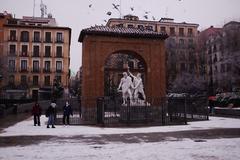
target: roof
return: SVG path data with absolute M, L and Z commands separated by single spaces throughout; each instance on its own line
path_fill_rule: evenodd
M 100 26 L 94 26 L 96 27 L 87 28 L 82 30 L 79 37 L 78 41 L 81 42 L 83 42 L 84 37 L 87 35 L 93 35 L 106 36 L 119 37 L 138 38 L 142 38 L 159 39 L 164 40 L 169 37 L 168 36 L 166 33 L 160 33 L 148 30 L 133 28 L 116 27 Z
M 5 27 L 21 28 L 34 28 L 38 29 L 36 28 L 41 29 L 57 29 L 70 30 L 71 32 L 71 28 L 67 27 L 56 26 L 44 25 L 28 25 L 14 24 L 4 24 Z
M 163 18 L 161 22 L 161 19 L 160 21 L 144 20 L 137 20 L 137 21 L 140 25 L 140 23 L 151 25 L 157 25 L 157 24 L 161 25 L 165 25 L 167 24 L 171 26 L 183 26 L 181 25 L 192 27 L 197 27 L 200 25 L 195 23 L 180 22 L 176 22 L 172 21 L 175 19 L 173 19 L 170 21 L 171 18 Z M 127 23 L 125 22 L 131 23 L 131 22 L 135 23 L 136 21 L 125 19 L 119 18 L 110 18 L 107 23 L 108 26 L 112 21 L 113 21 L 121 23 Z M 165 20 L 168 19 L 167 21 Z

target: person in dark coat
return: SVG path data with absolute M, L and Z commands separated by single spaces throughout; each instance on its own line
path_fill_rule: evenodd
M 42 110 L 39 104 L 36 102 L 33 107 L 32 110 L 32 114 L 34 117 L 34 126 L 38 125 L 39 127 L 41 125 L 40 121 L 40 117 L 42 112 Z
M 51 128 L 49 127 L 51 124 L 52 128 L 55 128 L 54 123 L 55 125 L 55 121 L 56 109 L 56 103 L 54 102 L 52 102 L 48 108 L 46 112 L 46 117 L 48 117 L 48 119 L 47 128 Z
M 63 108 L 63 123 L 65 126 L 66 123 L 65 122 L 67 119 L 67 125 L 71 124 L 69 122 L 69 116 L 72 115 L 73 117 L 73 114 L 71 106 L 67 100 L 66 103 Z

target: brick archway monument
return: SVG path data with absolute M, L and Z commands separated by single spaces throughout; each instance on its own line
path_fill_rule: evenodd
M 146 65 L 146 74 L 144 88 L 145 86 L 145 92 L 147 97 L 161 97 L 165 96 L 166 92 L 165 60 L 165 53 L 164 40 L 168 37 L 167 34 L 161 33 L 145 30 L 130 28 L 121 28 L 115 27 L 115 28 L 103 26 L 90 27 L 92 28 L 83 29 L 80 34 L 78 41 L 82 43 L 82 97 L 87 99 L 92 99 L 92 102 L 88 102 L 82 101 L 82 105 L 83 117 L 86 112 L 92 112 L 92 110 L 96 110 L 96 102 L 94 98 L 100 97 L 104 96 L 104 70 L 106 59 L 111 55 L 123 51 L 127 54 L 129 52 L 134 54 L 142 59 Z

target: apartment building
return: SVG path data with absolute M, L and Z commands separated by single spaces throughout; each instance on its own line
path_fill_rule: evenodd
M 201 44 L 205 46 L 201 48 L 200 54 L 205 55 L 206 61 L 206 73 L 208 85 L 210 90 L 209 92 L 212 94 L 219 92 L 228 92 L 233 91 L 240 88 L 240 75 L 239 77 L 240 69 L 239 65 L 240 63 L 240 22 L 231 21 L 223 26 L 222 28 L 216 28 L 212 26 L 203 31 L 199 34 L 199 38 L 202 43 Z
M 1 29 L 3 32 L 3 49 L 1 52 L 1 58 L 4 63 L 3 82 L 3 90 L 4 96 L 11 97 L 31 97 L 50 98 L 54 82 L 57 80 L 66 91 L 68 89 L 69 81 L 70 48 L 71 34 L 71 28 L 65 27 L 57 26 L 55 19 L 50 16 L 46 18 L 32 17 L 23 17 L 22 19 L 10 18 L 3 25 Z

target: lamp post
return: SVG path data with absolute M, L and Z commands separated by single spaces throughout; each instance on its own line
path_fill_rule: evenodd
M 0 75 L 0 97 L 2 93 L 2 78 L 3 78 L 1 74 Z

